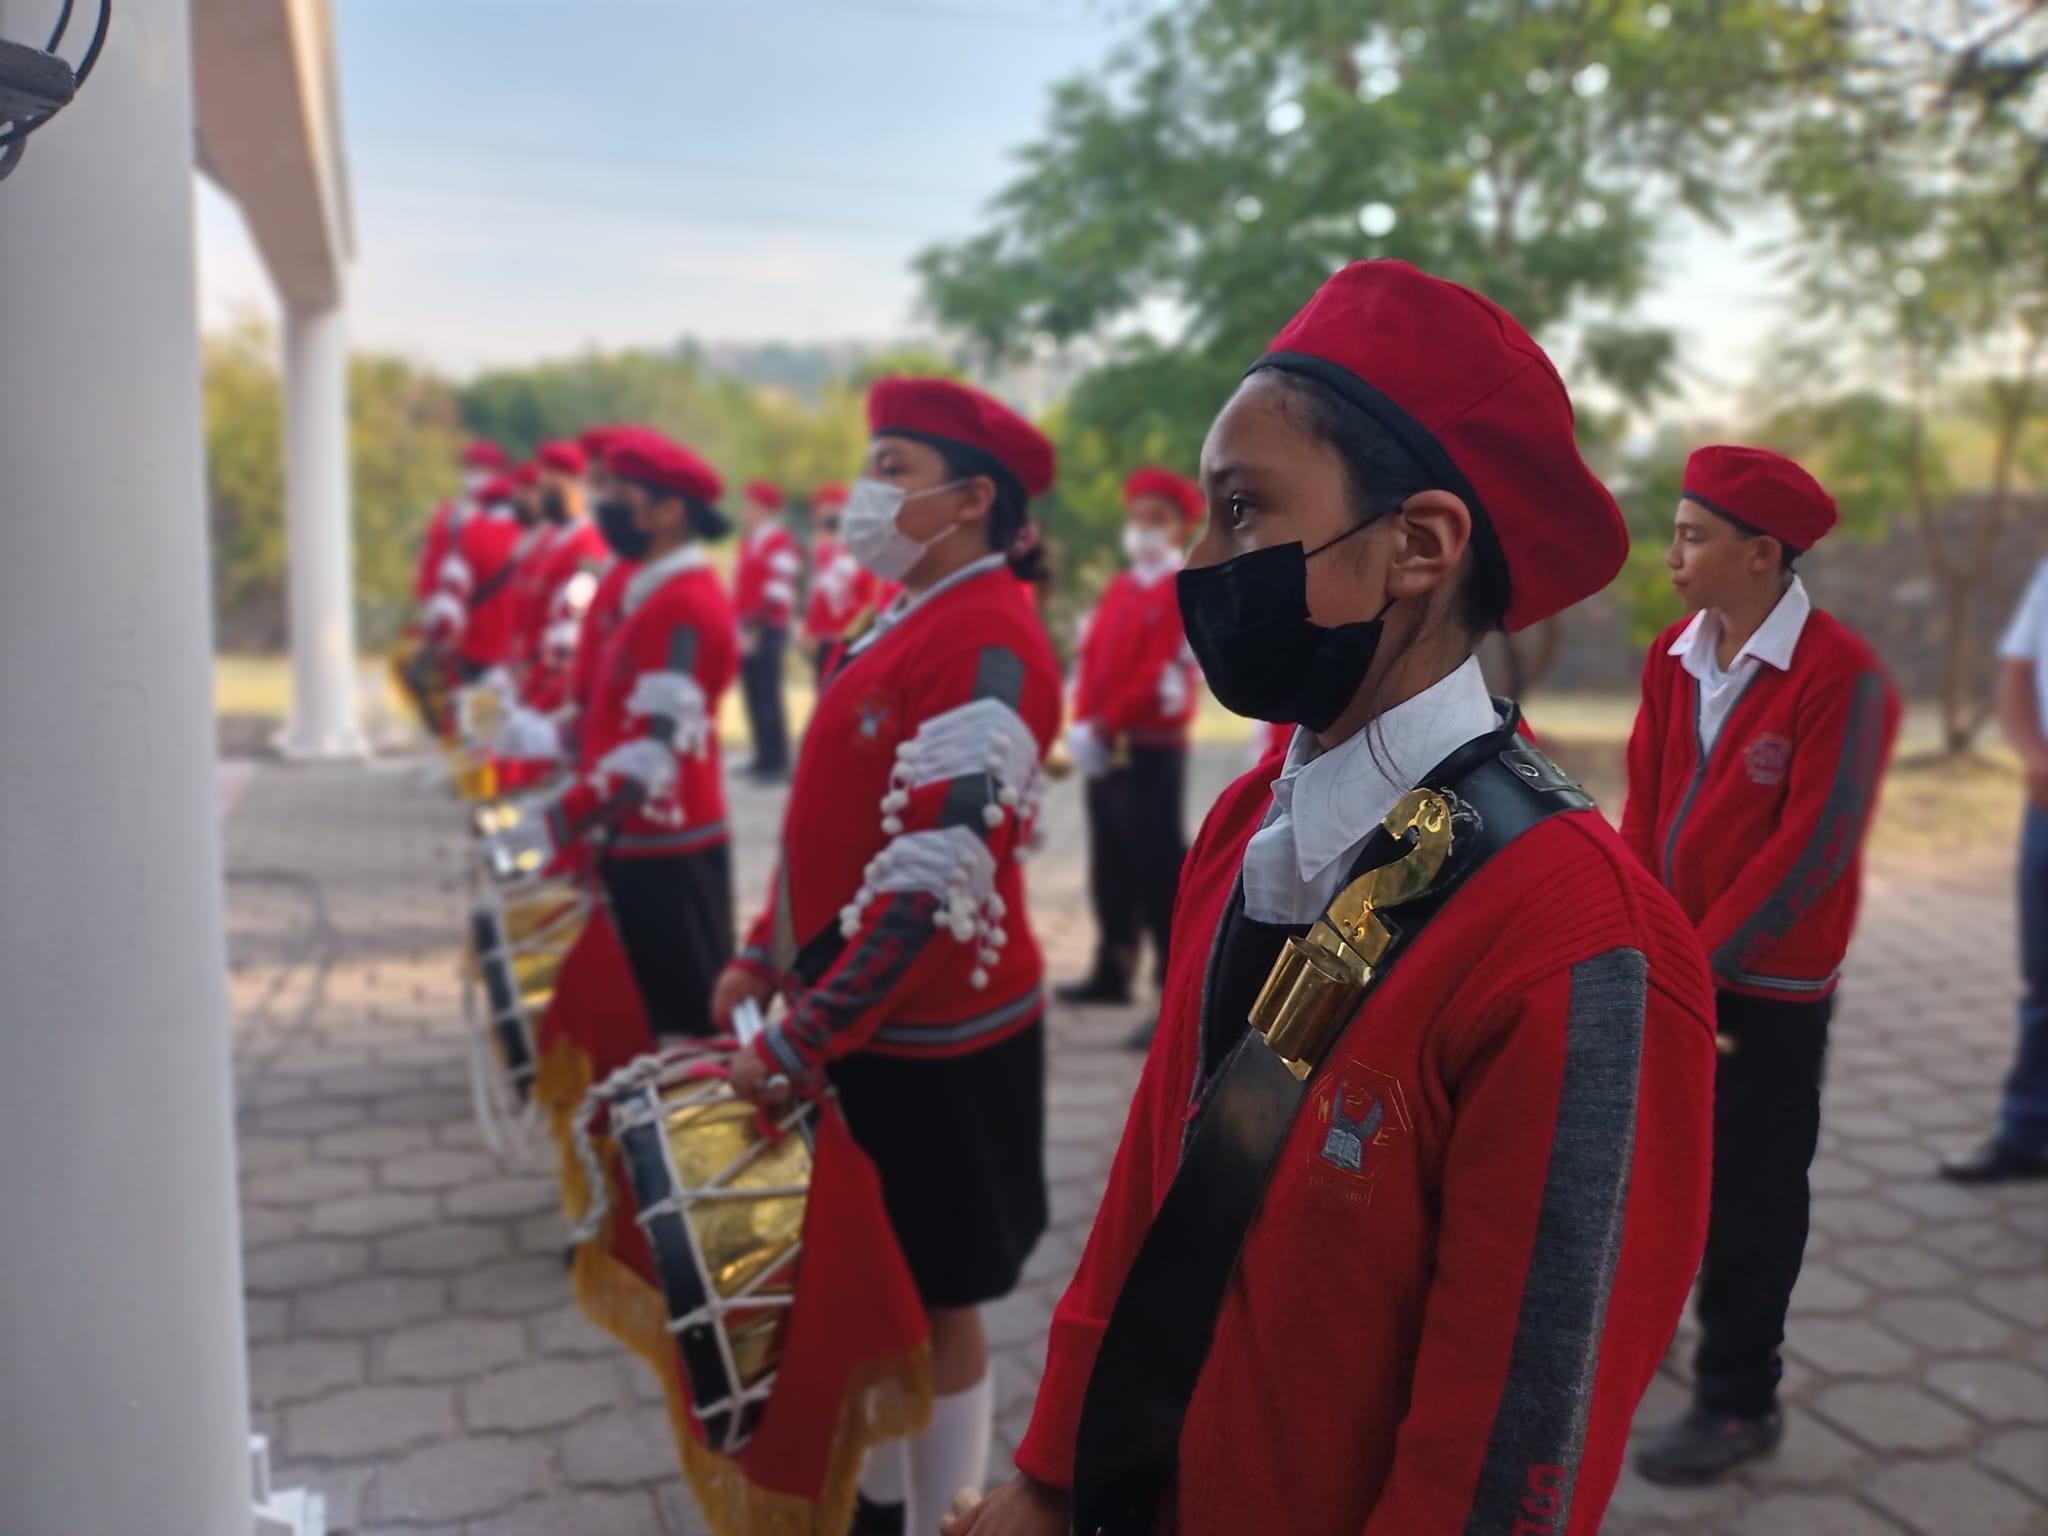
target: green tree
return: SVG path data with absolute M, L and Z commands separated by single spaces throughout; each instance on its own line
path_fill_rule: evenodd
M 1025 171 L 998 195 L 986 230 L 918 257 L 926 308 L 992 362 L 1032 348 L 1086 341 L 1106 359 L 1068 401 L 1062 450 L 1125 465 L 1153 456 L 1190 468 L 1208 421 L 1245 366 L 1330 271 L 1360 256 L 1399 257 L 1484 291 L 1563 348 L 1564 367 L 1640 406 L 1669 386 L 1676 338 L 1630 314 L 1654 276 L 1658 232 L 1675 213 L 1723 217 L 1726 157 L 1797 83 L 1824 78 L 1842 31 L 1832 6 L 1814 12 L 1769 0 L 1700 5 L 1637 3 L 1537 5 L 1521 0 L 1399 0 L 1369 8 L 1327 0 L 1195 0 L 1154 16 L 1103 70 L 1057 87 L 1044 137 L 1021 152 Z M 1115 506 L 1086 488 L 1059 501 L 1076 542 L 1095 552 L 1113 535 Z
M 412 585 L 418 546 L 433 507 L 458 489 L 458 456 L 464 440 L 455 393 L 446 382 L 392 356 L 357 355 L 349 366 L 353 557 L 359 645 L 374 651 L 388 645 L 413 611 Z
M 1989 715 L 1988 664 L 1969 619 L 2023 489 L 2027 444 L 2039 421 L 2044 343 L 2048 343 L 2048 13 L 2030 0 L 1942 5 L 1916 0 L 1868 0 L 1855 12 L 1853 67 L 1788 126 L 1771 161 L 1769 181 L 1798 219 L 1799 237 L 1785 257 L 1800 286 L 1803 312 L 1825 335 L 1788 350 L 1788 364 L 1806 362 L 1805 383 L 1838 379 L 1845 349 L 1858 351 L 1863 372 L 1886 386 L 1840 397 L 1809 418 L 1817 446 L 1917 528 L 1942 609 L 1944 746 L 1952 753 L 1968 751 Z M 1955 449 L 1973 434 L 1940 428 L 1970 418 L 1988 435 L 1989 457 L 1965 477 Z

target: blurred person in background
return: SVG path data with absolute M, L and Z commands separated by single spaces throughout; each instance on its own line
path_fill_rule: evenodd
M 735 569 L 734 605 L 739 625 L 742 687 L 754 754 L 748 770 L 758 782 L 776 782 L 786 777 L 789 768 L 784 669 L 802 573 L 802 556 L 794 537 L 782 521 L 783 493 L 770 482 L 755 480 L 746 486 L 742 502 L 742 540 Z
M 835 650 L 862 616 L 875 610 L 879 584 L 839 538 L 841 513 L 848 495 L 842 485 L 819 486 L 812 494 L 810 504 L 813 530 L 810 565 L 811 577 L 802 633 L 802 646 L 813 669 L 816 686 L 822 691 Z
M 982 1483 L 995 1401 L 981 1307 L 1011 1293 L 1045 1225 L 1043 961 L 1030 925 L 1020 859 L 1036 816 L 1041 761 L 1060 724 L 1059 668 L 1023 581 L 1040 563 L 1028 505 L 1053 482 L 1054 448 L 1036 428 L 994 398 L 946 379 L 884 378 L 869 390 L 867 461 L 842 513 L 845 542 L 878 579 L 902 582 L 901 596 L 846 647 L 807 729 L 784 817 L 773 889 L 713 1004 L 721 1029 L 741 1002 L 784 994 L 790 1006 L 735 1063 L 731 1084 L 743 1097 L 777 1099 L 788 1082 L 830 1081 L 852 1133 L 876 1166 L 889 1219 L 928 1319 L 935 1398 L 929 1428 L 871 1455 L 858 1531 L 931 1535 L 958 1490 Z M 907 1516 L 880 1507 L 897 1489 L 907 1489 Z
M 1711 445 L 1689 458 L 1666 565 L 1692 615 L 1653 643 L 1643 671 L 1642 701 L 1629 746 L 1623 839 L 1673 894 L 1693 924 L 1715 980 L 1719 1057 L 1715 1094 L 1711 1220 L 1699 1279 L 1694 1401 L 1686 1415 L 1645 1442 L 1635 1461 L 1644 1477 L 1668 1485 L 1709 1481 L 1776 1447 L 1784 1430 L 1777 1398 L 1786 1315 L 1806 1245 L 1828 1028 L 1860 898 L 1862 849 L 1899 719 L 1899 703 L 1877 656 L 1862 638 L 1811 602 L 1793 564 L 1836 524 L 1835 501 L 1799 464 L 1761 448 Z
M 1151 939 L 1154 982 L 1163 986 L 1170 944 L 1174 901 L 1186 845 L 1184 818 L 1186 763 L 1198 689 L 1173 586 L 1191 529 L 1199 525 L 1204 512 L 1199 485 L 1166 469 L 1146 466 L 1125 482 L 1124 569 L 1113 578 L 1080 628 L 1068 753 L 1084 782 L 1090 894 L 1098 934 L 1094 962 L 1085 978 L 1057 989 L 1056 997 L 1073 1005 L 1120 1005 L 1130 1002 L 1144 938 Z M 1129 1043 L 1142 1050 L 1152 1037 L 1149 1023 Z
M 2006 1082 L 1997 1130 L 1978 1146 L 1943 1163 L 1942 1176 L 1959 1183 L 1974 1184 L 2048 1178 L 2048 560 L 2040 565 L 2001 643 L 1996 688 L 1996 710 L 2005 735 L 2020 758 L 2026 797 L 2019 853 L 2019 923 L 2023 994 L 2018 1010 L 2019 1045 Z

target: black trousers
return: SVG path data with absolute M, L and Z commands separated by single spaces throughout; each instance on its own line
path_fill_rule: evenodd
M 1127 990 L 1135 977 L 1143 934 L 1152 936 L 1155 979 L 1163 979 L 1168 956 L 1173 908 L 1186 847 L 1183 818 L 1186 748 L 1132 746 L 1127 764 L 1086 782 L 1086 804 L 1091 902 L 1099 934 L 1093 980 L 1111 990 Z
M 723 843 L 703 850 L 657 857 L 606 857 L 599 866 L 612 914 L 653 1031 L 659 1037 L 712 1035 L 709 1004 L 712 987 L 735 951 L 730 844 Z
M 754 748 L 752 767 L 756 772 L 783 772 L 788 768 L 789 754 L 784 698 L 784 658 L 789 638 L 788 628 L 763 626 L 753 629 L 754 643 L 741 660 L 742 691 Z
M 1723 1044 L 1716 1077 L 1710 1221 L 1696 1304 L 1702 1332 L 1695 1358 L 1696 1400 L 1714 1412 L 1761 1418 L 1775 1406 L 1787 1312 L 1808 1236 L 1810 1207 L 1809 1170 L 1817 1145 L 1828 1026 L 1834 1008 L 1833 997 L 1812 1001 L 1767 1000 L 1717 993 L 1718 1027 Z

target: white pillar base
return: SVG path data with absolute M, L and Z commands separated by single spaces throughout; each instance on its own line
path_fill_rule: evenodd
M 252 1536 L 326 1536 L 326 1511 L 324 1498 L 316 1492 L 302 1489 L 278 1490 L 272 1488 L 267 1437 L 253 1434 L 250 1441 L 252 1483 L 255 1499 Z

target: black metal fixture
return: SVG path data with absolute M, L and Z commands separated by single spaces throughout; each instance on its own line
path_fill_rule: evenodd
M 77 66 L 71 66 L 59 52 L 73 18 L 74 0 L 65 0 L 48 41 L 41 49 L 0 38 L 0 180 L 4 180 L 20 161 L 29 135 L 68 105 L 95 65 L 108 31 L 112 0 L 99 0 L 93 34 Z

